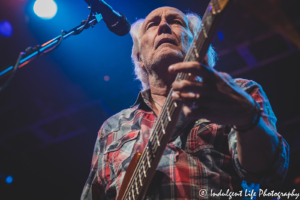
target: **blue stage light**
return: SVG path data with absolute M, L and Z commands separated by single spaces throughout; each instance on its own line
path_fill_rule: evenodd
M 13 177 L 9 175 L 8 177 L 7 175 L 6 182 L 7 184 L 11 184 L 13 180 Z
M 54 17 L 56 15 L 57 11 L 57 7 L 56 3 L 52 0 L 36 0 L 34 4 L 34 10 L 35 14 L 43 19 L 50 19 Z
M 219 41 L 223 41 L 224 39 L 223 33 L 224 32 L 220 31 L 217 33 Z
M 0 35 L 4 36 L 5 37 L 10 37 L 12 35 L 13 29 L 12 25 L 7 21 L 0 21 Z

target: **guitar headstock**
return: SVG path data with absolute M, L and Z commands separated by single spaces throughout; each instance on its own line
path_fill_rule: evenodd
M 210 5 L 209 3 L 209 7 L 210 11 L 214 14 L 217 14 L 223 11 L 225 8 L 232 0 L 211 0 Z

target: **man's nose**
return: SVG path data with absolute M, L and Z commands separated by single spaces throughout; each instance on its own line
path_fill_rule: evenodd
M 172 32 L 172 30 L 170 26 L 167 22 L 168 21 L 162 20 L 159 25 L 158 32 L 159 35 L 164 33 L 171 34 Z

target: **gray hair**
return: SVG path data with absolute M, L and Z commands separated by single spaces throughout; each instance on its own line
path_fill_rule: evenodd
M 131 57 L 134 65 L 134 71 L 137 79 L 141 81 L 143 91 L 144 90 L 150 88 L 148 77 L 148 74 L 145 68 L 140 67 L 138 58 L 139 48 L 140 50 L 141 29 L 144 19 L 139 19 L 133 24 L 132 24 L 130 32 L 131 36 L 133 40 L 133 44 Z M 188 26 L 191 31 L 194 37 L 195 36 L 201 25 L 201 19 L 197 14 L 193 13 L 190 13 L 185 15 L 188 19 Z M 210 67 L 214 67 L 216 63 L 217 54 L 216 53 L 211 45 L 210 46 L 207 53 L 208 57 L 208 63 Z

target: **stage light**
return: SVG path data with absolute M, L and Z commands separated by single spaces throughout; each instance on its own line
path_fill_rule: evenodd
M 35 14 L 43 19 L 50 19 L 54 17 L 56 15 L 57 11 L 57 7 L 56 3 L 52 0 L 36 0 L 34 4 L 34 10 Z
M 9 175 L 9 176 L 6 177 L 6 182 L 7 184 L 11 184 L 13 180 L 13 177 Z
M 110 77 L 108 76 L 104 76 L 104 80 L 107 81 L 111 80 L 110 79 Z
M 8 37 L 12 36 L 13 28 L 11 24 L 9 23 L 11 22 L 5 21 L 0 21 L 0 35 L 5 36 L 3 37 Z
M 219 41 L 223 41 L 224 39 L 223 33 L 224 32 L 220 31 L 217 33 Z

